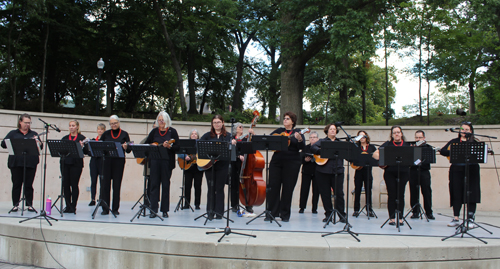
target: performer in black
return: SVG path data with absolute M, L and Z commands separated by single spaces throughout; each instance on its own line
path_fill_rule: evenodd
M 409 179 L 409 167 L 400 166 L 399 171 L 400 178 L 399 187 L 399 198 L 398 195 L 398 184 L 397 180 L 398 176 L 398 166 L 388 166 L 384 168 L 384 179 L 386 184 L 388 195 L 388 211 L 390 220 L 389 225 L 396 225 L 395 219 L 396 199 L 400 200 L 398 209 L 400 213 L 399 218 L 400 225 L 404 225 L 403 218 L 404 207 L 405 197 L 404 199 L 406 185 Z M 400 126 L 392 126 L 391 131 L 390 140 L 381 145 L 380 147 L 394 147 L 409 146 L 409 144 L 405 141 L 406 139 Z M 379 160 L 379 150 L 377 149 L 373 154 L 373 159 Z
M 323 165 L 316 165 L 316 174 L 315 174 L 322 201 L 325 211 L 325 217 L 322 222 L 327 222 L 329 216 L 333 213 L 333 208 L 331 196 L 331 190 L 333 189 L 335 196 L 335 208 L 341 215 L 340 221 L 345 223 L 345 215 L 344 184 L 344 172 L 343 159 L 332 160 L 334 159 L 330 159 Z M 313 145 L 311 147 L 312 154 L 321 155 L 321 141 L 339 141 L 336 137 L 338 130 L 336 124 L 330 123 L 324 129 L 324 133 L 328 136 L 321 139 Z
M 190 168 L 184 171 L 185 177 L 185 188 L 184 192 L 185 198 L 185 203 L 183 209 L 189 209 L 191 202 L 191 190 L 194 184 L 194 204 L 196 209 L 199 210 L 201 201 L 202 186 L 203 170 L 199 169 L 197 164 L 193 163 Z M 199 139 L 199 134 L 196 128 L 190 131 L 190 139 L 197 140 Z M 178 157 L 184 159 L 186 163 L 192 160 L 196 156 L 192 156 L 184 154 L 178 154 Z
M 420 182 L 420 187 L 421 192 L 423 197 L 423 207 L 428 219 L 434 220 L 436 218 L 433 216 L 432 205 L 431 175 L 430 172 L 431 166 L 429 162 L 425 162 L 418 166 L 410 166 L 410 180 L 409 184 L 410 192 L 410 202 L 413 209 L 412 219 L 420 218 L 420 207 L 413 208 L 419 200 L 419 189 L 417 185 Z M 433 147 L 425 143 L 426 138 L 424 130 L 417 130 L 415 133 L 415 141 L 423 144 L 418 145 L 421 147 Z M 420 174 L 420 181 L 419 181 L 419 176 Z
M 115 215 L 119 215 L 120 197 L 120 192 L 126 158 L 105 158 L 104 162 L 103 177 L 103 181 L 101 181 L 101 199 L 106 202 L 109 207 L 110 205 L 110 193 L 111 185 L 112 183 L 113 195 L 113 202 L 111 209 Z M 129 134 L 120 128 L 120 121 L 118 115 L 111 115 L 109 122 L 111 129 L 103 133 L 101 137 L 101 141 L 108 141 L 119 142 L 127 153 L 131 153 L 131 149 L 127 147 L 130 141 Z M 109 211 L 104 208 L 100 215 L 108 215 Z
M 268 209 L 275 218 L 280 216 L 283 222 L 288 222 L 291 214 L 291 205 L 293 192 L 297 181 L 301 163 L 301 156 L 300 152 L 305 146 L 305 139 L 304 135 L 300 133 L 301 129 L 295 128 L 297 117 L 293 112 L 286 112 L 283 117 L 283 123 L 284 127 L 279 128 L 273 131 L 270 135 L 283 135 L 289 137 L 289 142 L 288 151 L 280 151 L 273 154 L 269 167 L 269 190 L 266 197 Z M 266 217 L 264 221 L 270 221 L 270 217 Z
M 360 201 L 362 189 L 364 184 L 366 199 L 366 209 L 370 217 L 375 217 L 372 207 L 372 191 L 373 181 L 372 168 L 371 166 L 365 167 L 358 167 L 351 164 L 351 165 L 355 170 L 354 183 L 355 187 L 354 194 L 354 209 L 353 216 L 359 216 L 360 207 Z M 370 137 L 366 131 L 360 130 L 357 134 L 358 137 L 363 136 L 360 140 L 356 142 L 361 149 L 361 154 L 371 154 L 376 151 L 376 147 L 370 144 Z
M 175 167 L 175 153 L 179 148 L 179 143 L 178 145 L 179 137 L 177 131 L 171 125 L 171 120 L 169 116 L 166 112 L 162 111 L 158 115 L 156 121 L 159 127 L 152 129 L 145 142 L 147 144 L 156 144 L 164 147 L 167 149 L 169 160 L 155 159 L 150 160 L 151 165 L 150 170 L 151 189 L 150 193 L 151 209 L 154 213 L 158 213 L 158 202 L 160 198 L 160 184 L 161 186 L 161 205 L 160 209 L 164 218 L 168 217 L 170 201 L 169 197 L 170 193 L 170 180 L 172 173 L 172 171 Z M 155 218 L 156 214 L 151 213 L 149 218 Z
M 62 184 L 63 184 L 64 195 L 66 206 L 63 211 L 65 213 L 76 213 L 77 203 L 79 195 L 79 183 L 84 164 L 83 163 L 83 158 L 76 158 L 68 157 L 64 159 L 64 166 L 63 163 L 63 158 L 60 159 L 60 168 L 63 180 Z M 86 137 L 81 134 L 79 122 L 76 120 L 71 120 L 69 123 L 69 135 L 64 136 L 61 140 L 67 140 L 79 142 L 83 149 L 83 141 Z
M 318 205 L 319 195 L 319 191 L 315 175 L 316 169 L 316 164 L 312 155 L 311 149 L 311 145 L 315 144 L 319 139 L 317 132 L 314 131 L 309 134 L 309 140 L 310 144 L 306 145 L 302 152 L 302 179 L 300 192 L 300 196 L 299 213 L 304 213 L 304 210 L 306 207 L 311 185 L 312 185 L 312 213 L 316 214 Z
M 18 211 L 18 206 L 20 201 L 22 188 L 23 188 L 24 160 L 23 156 L 8 155 L 8 167 L 11 171 L 11 179 L 13 184 L 12 189 L 12 202 L 14 207 L 10 212 L 14 212 Z M 39 145 L 42 146 L 38 133 L 30 129 L 31 125 L 31 116 L 28 114 L 21 114 L 18 119 L 17 129 L 10 131 L 1 143 L 1 147 L 5 149 L 7 146 L 5 142 L 6 139 L 36 139 Z M 39 156 L 26 156 L 26 172 L 24 190 L 26 200 L 26 204 L 28 207 L 28 211 L 35 212 L 33 205 L 33 183 L 39 161 Z
M 453 213 L 454 217 L 448 225 L 450 227 L 454 227 L 459 225 L 459 219 L 461 207 L 465 202 L 463 199 L 464 187 L 465 163 L 461 164 L 454 163 L 450 165 L 449 174 L 449 182 L 450 202 L 450 206 L 453 207 Z M 480 166 L 477 164 L 469 164 L 469 184 L 468 188 L 470 193 L 469 197 L 468 214 L 473 219 L 476 210 L 477 204 L 481 202 L 480 175 Z M 450 156 L 450 145 L 453 143 L 472 142 L 477 141 L 474 136 L 474 130 L 472 124 L 469 122 L 463 122 L 461 125 L 460 132 L 457 138 L 450 140 L 440 151 L 441 155 L 446 156 Z M 470 228 L 474 228 L 474 224 L 469 222 Z
M 88 206 L 94 206 L 96 205 L 96 201 L 97 183 L 99 175 L 102 175 L 102 170 L 101 172 L 102 166 L 102 158 L 98 157 L 91 157 L 90 161 L 89 166 L 91 181 L 91 201 Z M 92 138 L 93 141 L 99 141 L 101 138 L 102 134 L 106 131 L 106 127 L 104 123 L 99 123 L 97 126 L 97 134 L 96 138 Z M 88 147 L 86 143 L 86 148 Z
M 208 188 L 207 195 L 207 211 L 209 211 L 210 202 L 214 191 L 215 191 L 215 196 L 213 212 L 218 213 L 215 217 L 217 219 L 221 219 L 224 212 L 224 186 L 228 179 L 228 175 L 229 161 L 218 161 L 205 171 L 205 175 L 207 179 L 207 184 Z M 230 142 L 234 145 L 236 145 L 236 140 L 230 141 L 231 136 L 225 129 L 223 117 L 220 115 L 215 115 L 212 119 L 210 132 L 205 133 L 200 139 L 202 141 L 223 141 Z M 210 183 L 214 179 L 214 186 L 215 190 L 212 190 L 212 187 Z M 210 219 L 214 218 L 213 213 L 207 217 Z M 214 178 L 212 178 L 212 169 L 214 169 Z

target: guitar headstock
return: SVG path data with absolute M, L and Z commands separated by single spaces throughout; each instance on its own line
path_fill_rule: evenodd
M 304 128 L 306 129 L 301 130 L 301 132 L 300 132 L 302 135 L 308 133 L 310 133 L 310 129 L 308 128 Z

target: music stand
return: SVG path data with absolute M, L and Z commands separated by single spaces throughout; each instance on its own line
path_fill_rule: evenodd
M 168 154 L 164 147 L 155 145 L 143 144 L 137 144 L 133 145 L 129 145 L 134 155 L 134 158 L 143 158 L 146 164 L 151 160 L 156 159 L 169 160 Z M 165 220 L 161 217 L 148 206 L 152 204 L 147 194 L 147 178 L 145 174 L 144 180 L 144 184 L 143 193 L 139 199 L 138 203 L 142 197 L 143 199 L 143 203 L 141 203 L 140 209 L 133 217 L 130 221 L 131 222 L 137 217 L 139 220 L 141 214 L 146 215 L 146 209 L 150 210 L 150 213 L 161 219 L 162 221 Z
M 178 154 L 192 155 L 191 158 L 197 153 L 196 148 L 196 140 L 192 139 L 181 139 L 178 141 L 180 148 L 177 153 Z M 178 211 L 180 208 L 182 211 L 185 204 L 185 191 L 186 193 L 185 186 L 185 169 L 182 169 L 183 173 L 182 178 L 181 195 L 174 212 Z M 194 210 L 190 204 L 189 203 L 189 207 L 194 213 Z
M 404 217 L 406 220 L 406 218 L 417 206 L 418 210 L 419 218 L 422 219 L 422 215 L 424 215 L 428 223 L 430 221 L 429 220 L 426 214 L 424 214 L 424 210 L 420 202 L 420 198 L 421 178 L 421 168 L 422 164 L 425 164 L 436 163 L 436 150 L 431 147 L 421 147 L 421 162 L 420 162 L 416 165 L 417 167 L 417 199 L 417 203 L 411 207 L 411 208 Z
M 123 149 L 119 142 L 107 141 L 89 141 L 88 143 L 90 152 L 92 157 L 102 157 L 101 169 L 102 173 L 99 175 L 101 184 L 102 184 L 104 175 L 104 164 L 106 158 L 123 158 L 125 157 Z M 110 210 L 109 206 L 102 198 L 102 189 L 99 193 L 99 200 L 92 214 L 92 219 L 94 219 L 98 209 L 102 203 L 103 210 L 107 210 L 111 212 L 116 219 L 116 216 L 113 211 Z
M 284 151 L 288 151 L 288 137 L 284 136 L 272 135 L 255 135 L 252 137 L 253 149 L 256 150 L 266 150 L 266 191 L 265 210 L 261 213 L 246 223 L 247 225 L 251 222 L 260 217 L 264 214 L 265 220 L 270 220 L 270 224 L 274 220 L 279 227 L 281 227 L 281 225 L 275 218 L 268 209 L 268 202 L 267 195 L 270 189 L 269 184 L 269 169 L 268 165 L 269 161 L 268 154 L 269 150 Z
M 57 209 L 63 218 L 63 201 L 65 197 L 64 192 L 64 182 L 65 178 L 64 177 L 65 159 L 69 157 L 72 158 L 79 158 L 83 159 L 84 156 L 82 148 L 79 142 L 68 140 L 47 140 L 47 142 L 51 156 L 52 157 L 61 158 L 62 167 L 61 180 L 61 190 L 60 194 L 51 207 Z M 60 210 L 56 205 L 58 200 L 60 200 Z M 70 206 L 70 209 L 73 209 L 72 206 L 66 203 L 66 207 Z
M 370 212 L 373 213 L 376 218 L 379 218 L 373 210 L 372 199 L 372 190 L 371 192 L 372 187 L 371 183 L 372 183 L 369 178 L 369 174 L 367 171 L 366 176 L 365 197 L 366 203 L 361 209 L 356 216 L 358 218 L 359 214 L 363 213 L 363 210 L 366 210 L 366 214 L 368 218 L 369 220 L 370 218 Z M 353 165 L 357 166 L 361 166 L 364 168 L 370 169 L 371 167 L 378 166 L 378 161 L 374 159 L 373 160 L 372 154 L 360 154 L 357 159 L 353 160 Z M 368 195 L 370 192 L 370 196 Z M 370 201 L 370 203 L 367 202 Z
M 10 155 L 19 156 L 23 156 L 23 178 L 22 197 L 12 208 L 8 213 L 10 214 L 14 209 L 14 208 L 19 207 L 20 202 L 22 207 L 21 210 L 21 216 L 23 216 L 25 204 L 25 188 L 26 166 L 26 156 L 40 156 L 40 150 L 35 139 L 6 139 L 5 141 Z M 36 214 L 38 212 L 35 210 Z
M 463 223 L 456 227 L 456 231 L 454 234 L 442 239 L 442 241 L 460 234 L 463 239 L 464 233 L 486 244 L 487 242 L 469 233 L 469 224 L 473 224 L 491 234 L 492 232 L 479 225 L 469 216 L 468 211 L 470 198 L 469 185 L 469 165 L 471 164 L 487 163 L 487 145 L 483 142 L 464 142 L 460 143 L 452 143 L 450 146 L 450 163 L 465 163 L 463 203 L 464 203 L 463 216 Z
M 195 218 L 194 221 L 202 217 L 206 218 L 204 225 L 206 225 L 207 221 L 213 219 L 214 215 L 220 216 L 222 218 L 226 218 L 226 217 L 214 211 L 215 189 L 215 171 L 213 166 L 216 161 L 229 161 L 230 159 L 229 143 L 225 141 L 202 141 L 198 140 L 197 145 L 198 159 L 210 159 L 212 164 L 211 171 L 212 179 L 209 183 L 211 187 L 211 198 L 208 202 L 209 204 L 207 212 Z
M 417 147 L 404 146 L 400 147 L 383 147 L 379 148 L 380 154 L 379 166 L 397 166 L 397 185 L 396 204 L 395 215 L 396 227 L 400 233 L 400 227 L 399 216 L 404 214 L 402 211 L 401 213 L 399 209 L 400 183 L 400 170 L 401 166 L 408 167 L 415 164 L 418 160 L 421 160 L 421 149 L 423 148 Z M 413 229 L 409 224 L 403 215 L 402 220 L 407 224 L 410 229 Z M 390 221 L 391 217 L 391 216 L 385 221 L 381 227 L 382 228 Z
M 356 159 L 361 153 L 361 149 L 354 144 L 350 142 L 330 141 L 321 141 L 321 158 L 327 158 L 336 161 L 339 159 L 344 159 L 350 162 Z M 321 236 L 323 237 L 344 232 L 348 233 L 353 237 L 359 242 L 361 241 L 357 238 L 358 234 L 350 230 L 351 226 L 348 221 L 349 209 L 349 197 L 346 202 L 346 213 L 344 217 L 334 206 L 332 212 L 328 217 L 326 223 L 323 228 L 327 226 L 329 222 L 332 222 L 332 218 L 335 218 L 335 214 L 339 214 L 339 221 L 344 218 L 345 224 L 343 229 L 336 232 L 324 234 Z M 349 190 L 349 171 L 348 169 L 347 180 L 347 190 Z M 344 190 L 335 189 L 334 194 L 334 201 L 336 200 L 336 196 L 337 192 Z M 337 174 L 335 174 L 334 186 L 337 186 Z

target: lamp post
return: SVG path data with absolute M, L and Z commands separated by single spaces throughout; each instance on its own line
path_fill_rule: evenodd
M 98 84 L 96 98 L 96 113 L 95 111 L 96 117 L 99 113 L 99 105 L 101 100 L 100 99 L 100 94 L 101 78 L 101 74 L 105 64 L 102 58 L 101 57 L 97 63 L 97 67 L 99 71 L 98 80 Z

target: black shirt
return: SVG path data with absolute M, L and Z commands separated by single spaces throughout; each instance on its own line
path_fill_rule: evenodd
M 207 132 L 198 140 L 203 141 L 225 141 L 231 143 L 231 137 L 229 133 L 226 133 L 226 136 L 220 135 L 218 136 L 220 137 L 214 136 L 216 137 L 211 137 L 211 133 L 210 132 Z M 213 167 L 217 170 L 225 168 L 227 168 L 229 164 L 229 161 L 217 161 L 214 165 Z
M 314 174 L 316 169 L 316 165 L 317 165 L 314 160 L 314 157 L 312 155 L 311 148 L 311 144 L 307 144 L 309 145 L 306 145 L 302 152 L 302 165 L 303 163 L 302 169 L 302 173 L 305 174 Z M 305 157 L 308 156 L 312 158 L 309 162 L 305 161 Z
M 107 141 L 118 142 L 121 144 L 130 142 L 130 138 L 128 133 L 122 129 L 118 129 L 116 130 L 111 129 L 106 131 L 102 134 L 100 141 Z M 129 153 L 131 152 L 131 148 L 127 146 L 126 152 Z
M 1 143 L 1 147 L 5 149 L 7 146 L 5 142 L 6 139 L 32 139 L 36 136 L 39 140 L 38 133 L 30 129 L 27 134 L 23 134 L 18 128 L 9 132 Z M 20 156 L 8 155 L 8 168 L 19 167 L 24 167 L 24 157 Z M 36 167 L 39 162 L 39 156 L 26 156 L 26 167 L 32 168 L 36 168 Z
M 301 157 L 299 151 L 305 147 L 305 138 L 303 134 L 301 134 L 302 139 L 302 143 L 298 141 L 293 134 L 296 132 L 300 132 L 301 130 L 297 128 L 290 131 L 287 131 L 285 127 L 280 127 L 272 132 L 271 135 L 276 134 L 286 133 L 290 133 L 291 137 L 289 137 L 290 145 L 289 143 L 288 150 L 286 151 L 278 151 L 273 154 L 272 160 L 285 159 L 291 159 L 301 161 Z
M 409 143 L 403 141 L 401 142 L 386 141 L 385 143 L 380 146 L 380 148 L 387 147 L 396 147 L 404 146 L 408 147 L 410 146 Z M 396 172 L 398 171 L 398 167 L 395 165 L 393 166 L 387 166 L 386 171 Z M 400 172 L 409 172 L 409 166 L 400 166 Z
M 170 149 L 166 148 L 169 158 L 169 165 L 170 169 L 175 169 L 175 152 L 179 150 L 180 146 L 179 145 L 179 137 L 175 128 L 169 127 L 166 131 L 160 132 L 159 128 L 155 128 L 151 131 L 146 139 L 145 144 L 150 144 L 156 142 L 160 147 L 165 141 L 169 141 L 174 138 L 175 141 Z
M 69 158 L 65 158 L 65 165 L 73 165 L 79 167 L 83 167 L 83 158 L 75 158 L 67 157 Z M 75 143 L 85 140 L 86 137 L 81 134 L 79 134 L 76 136 L 76 140 L 74 136 L 71 136 L 71 140 L 69 135 L 64 136 L 61 140 L 68 140 L 75 141 Z M 84 153 L 87 153 L 87 150 L 85 146 L 83 149 Z M 61 157 L 60 163 L 62 164 L 62 159 Z

